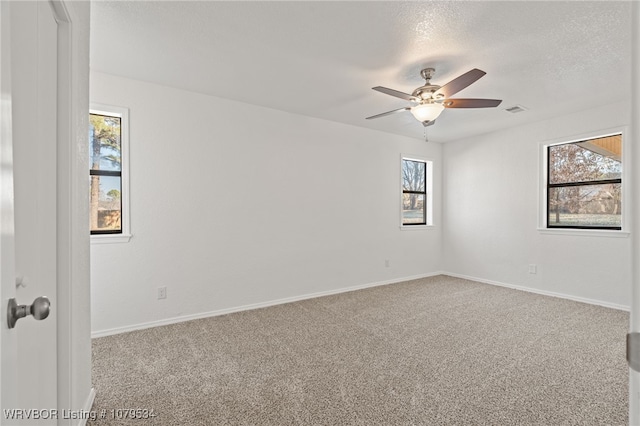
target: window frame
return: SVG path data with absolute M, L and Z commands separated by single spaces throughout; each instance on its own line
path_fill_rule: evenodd
M 625 237 L 629 236 L 627 219 L 629 211 L 630 187 L 627 168 L 624 164 L 629 157 L 628 150 L 627 126 L 620 126 L 567 137 L 544 141 L 540 143 L 539 170 L 539 202 L 538 225 L 537 230 L 542 234 L 585 236 L 620 237 Z M 553 187 L 591 185 L 602 183 L 612 183 L 613 179 L 601 181 L 582 182 L 565 184 L 549 184 L 550 175 L 549 148 L 553 146 L 575 143 L 616 135 L 621 135 L 622 141 L 622 172 L 619 180 L 622 187 L 621 227 L 565 226 L 549 226 L 549 189 Z
M 399 186 L 400 192 L 399 214 L 400 230 L 406 230 L 433 229 L 434 225 L 433 216 L 433 160 L 421 156 L 406 154 L 401 154 L 400 159 Z M 403 165 L 405 160 L 410 161 L 420 162 L 425 164 L 425 190 L 424 194 L 425 212 L 424 210 L 425 219 L 425 223 L 404 223 L 403 218 L 403 195 L 406 193 L 403 186 Z
M 121 180 L 121 232 L 113 233 L 94 233 L 90 231 L 90 237 L 91 243 L 124 243 L 129 242 L 132 236 L 131 232 L 130 223 L 129 172 L 129 109 L 124 107 L 95 103 L 90 104 L 89 114 L 93 114 L 116 117 L 120 118 L 121 168 L 120 176 Z M 89 177 L 91 174 L 91 166 L 89 166 Z

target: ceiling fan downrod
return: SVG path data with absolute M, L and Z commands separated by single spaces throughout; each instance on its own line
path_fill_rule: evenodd
M 423 86 L 419 87 L 412 92 L 412 96 L 420 103 L 427 102 L 432 103 L 433 95 L 441 86 L 431 84 L 430 80 L 435 73 L 435 69 L 430 67 L 422 69 L 420 73 L 421 77 L 425 80 L 425 84 Z
M 426 85 L 428 85 L 430 84 L 430 80 L 433 76 L 435 72 L 435 69 L 433 68 L 426 68 L 421 70 L 420 74 L 422 77 L 422 78 L 426 80 Z

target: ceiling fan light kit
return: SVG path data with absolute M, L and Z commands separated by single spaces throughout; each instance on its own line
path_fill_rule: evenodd
M 373 90 L 409 101 L 412 105 L 372 116 L 365 119 L 375 119 L 398 112 L 410 111 L 415 118 L 425 126 L 432 125 L 434 121 L 442 112 L 446 108 L 485 108 L 498 106 L 502 100 L 488 99 L 452 99 L 448 97 L 467 87 L 485 75 L 485 71 L 474 69 L 456 78 L 443 86 L 431 84 L 430 80 L 435 72 L 435 68 L 426 68 L 421 71 L 421 75 L 425 80 L 425 84 L 409 94 L 377 85 Z
M 413 107 L 410 110 L 412 114 L 418 121 L 423 122 L 427 122 L 434 121 L 441 113 L 445 108 L 442 104 L 438 103 L 424 103 Z

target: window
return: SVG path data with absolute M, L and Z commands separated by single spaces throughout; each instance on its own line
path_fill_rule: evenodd
M 401 165 L 402 174 L 401 226 L 432 225 L 431 188 L 431 162 L 426 160 L 403 157 Z
M 128 110 L 122 108 L 102 106 L 94 106 L 90 111 L 89 120 L 90 193 L 90 233 L 94 236 L 126 237 L 127 242 L 129 235 L 127 174 L 127 132 Z
M 622 133 L 567 143 L 556 144 L 547 146 L 547 169 L 546 208 L 547 228 L 603 229 L 622 230 Z

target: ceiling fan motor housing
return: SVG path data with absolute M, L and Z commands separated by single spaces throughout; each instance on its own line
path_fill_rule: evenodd
M 412 92 L 412 96 L 413 96 L 423 101 L 433 98 L 433 93 L 442 87 L 437 85 L 426 84 L 426 85 L 420 87 L 416 89 Z

